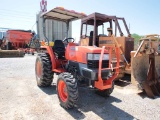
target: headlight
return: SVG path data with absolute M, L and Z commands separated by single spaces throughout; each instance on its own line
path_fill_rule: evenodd
M 100 54 L 93 54 L 89 53 L 87 56 L 87 59 L 90 60 L 99 60 L 100 58 Z M 109 54 L 104 54 L 103 56 L 103 60 L 109 60 Z

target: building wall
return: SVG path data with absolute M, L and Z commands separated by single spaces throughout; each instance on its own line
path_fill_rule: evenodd
M 45 24 L 46 30 L 45 29 L 46 33 L 46 37 L 51 41 L 58 40 L 56 39 L 63 40 L 66 36 L 66 23 L 60 21 L 52 20 L 46 20 Z M 43 24 L 42 18 L 40 18 L 40 14 L 41 13 L 37 14 L 37 30 L 38 38 L 41 40 L 45 39 L 44 38 L 43 31 L 43 27 L 42 22 Z M 72 36 L 71 33 L 72 24 L 70 24 L 69 27 L 69 33 L 68 37 L 71 37 Z

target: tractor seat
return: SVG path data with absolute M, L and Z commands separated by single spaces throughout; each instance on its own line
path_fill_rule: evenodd
M 62 40 L 55 40 L 54 43 L 54 48 L 53 46 L 54 53 L 57 55 L 55 56 L 59 58 L 57 59 L 65 59 L 65 48 L 64 44 Z

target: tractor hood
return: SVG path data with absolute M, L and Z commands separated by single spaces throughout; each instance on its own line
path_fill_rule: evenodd
M 78 51 L 85 53 L 101 53 L 102 48 L 91 46 L 78 46 L 77 48 L 77 52 Z M 106 49 L 105 53 L 108 53 Z
M 66 59 L 77 62 L 86 64 L 87 62 L 87 54 L 90 53 L 101 54 L 102 48 L 91 46 L 72 46 L 68 45 L 66 49 L 66 56 L 65 54 L 66 58 Z M 108 53 L 107 49 L 106 51 L 105 49 L 104 53 Z

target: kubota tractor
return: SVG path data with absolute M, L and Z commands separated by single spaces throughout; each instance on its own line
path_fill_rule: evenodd
M 106 48 L 109 47 L 116 47 L 120 48 L 120 54 L 122 55 L 120 61 L 120 71 L 118 78 L 122 78 L 124 75 L 124 73 L 128 73 L 130 74 L 131 69 L 128 69 L 129 64 L 131 60 L 130 52 L 134 50 L 134 39 L 132 38 L 126 23 L 124 18 L 120 18 L 115 16 L 109 16 L 104 14 L 98 13 L 93 13 L 82 19 L 81 24 L 81 33 L 80 38 L 81 36 L 80 45 L 85 46 L 91 46 L 96 45 L 97 47 L 101 47 L 106 46 Z M 113 58 L 112 61 L 113 66 L 115 66 L 117 61 L 115 60 L 117 59 Z M 124 35 L 123 31 L 126 31 L 127 37 L 125 36 Z M 115 54 L 112 55 L 115 56 Z
M 78 83 L 82 81 L 87 83 L 89 86 L 93 86 L 98 92 L 100 94 L 104 96 L 109 96 L 112 92 L 114 88 L 114 80 L 119 73 L 119 59 L 120 55 L 118 47 L 106 47 L 108 48 L 102 47 L 102 48 L 94 46 L 79 46 L 75 44 L 73 38 L 67 38 L 63 41 L 67 43 L 66 48 L 62 40 L 54 40 L 54 46 L 42 46 L 40 50 L 44 52 L 38 55 L 36 61 L 35 65 L 35 69 L 37 84 L 39 87 L 46 86 L 50 86 L 53 80 L 53 75 L 56 74 L 58 75 L 57 82 L 57 92 L 61 106 L 68 109 L 74 107 L 78 99 Z M 86 17 L 86 15 L 78 12 L 67 10 L 61 7 L 57 7 L 48 12 L 47 12 L 42 15 L 43 19 L 45 25 L 45 19 L 52 19 L 62 21 L 66 23 L 67 27 L 67 32 L 69 28 L 69 23 L 73 21 L 81 18 Z M 113 67 L 111 64 L 112 56 L 112 48 L 116 52 L 115 57 L 117 61 L 116 66 Z M 46 37 L 47 42 L 49 42 Z

